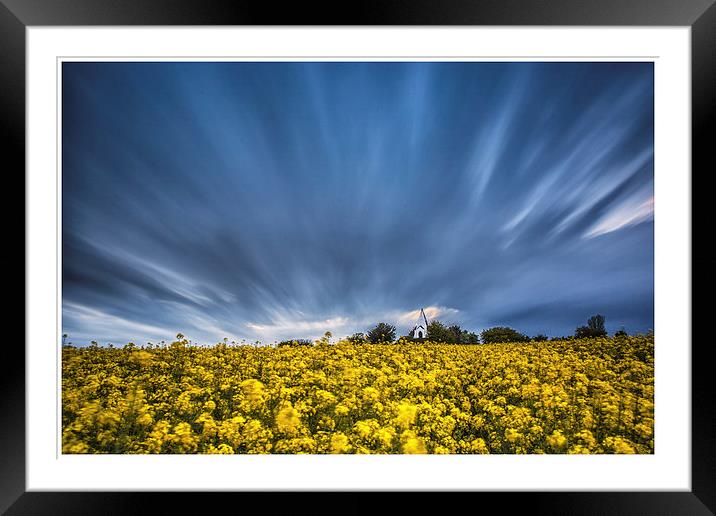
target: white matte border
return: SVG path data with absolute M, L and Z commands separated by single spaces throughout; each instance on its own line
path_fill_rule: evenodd
M 334 28 L 214 27 L 126 28 L 27 27 L 27 265 L 26 278 L 27 490 L 271 490 L 275 489 L 474 490 L 690 490 L 691 241 L 690 154 L 690 28 L 583 27 L 356 27 Z M 492 455 L 449 456 L 366 456 L 276 455 L 258 456 L 160 455 L 62 455 L 58 453 L 60 295 L 59 260 L 58 100 L 57 71 L 61 60 L 426 60 L 655 61 L 655 333 L 656 337 L 655 454 L 638 456 Z

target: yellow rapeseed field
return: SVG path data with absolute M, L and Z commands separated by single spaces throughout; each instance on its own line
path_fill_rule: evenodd
M 496 454 L 529 453 L 654 453 L 654 342 L 651 336 L 634 337 L 478 345 L 416 344 L 355 345 L 345 342 L 311 347 L 191 346 L 184 339 L 164 348 L 62 348 L 63 453 L 377 453 Z

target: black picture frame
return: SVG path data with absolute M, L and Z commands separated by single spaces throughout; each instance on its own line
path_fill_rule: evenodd
M 702 185 L 706 176 L 716 170 L 710 135 L 714 133 L 714 113 L 716 106 L 716 7 L 713 0 L 443 0 L 439 2 L 382 0 L 347 4 L 337 2 L 330 5 L 297 3 L 245 2 L 218 0 L 0 0 L 0 113 L 6 194 L 4 207 L 6 226 L 15 225 L 20 208 L 12 205 L 12 198 L 25 199 L 14 192 L 24 188 L 25 152 L 25 30 L 27 26 L 118 25 L 512 25 L 691 26 L 692 41 L 692 174 L 692 237 L 702 221 L 709 221 L 707 188 L 693 188 L 694 181 Z M 492 500 L 505 509 L 553 514 L 715 514 L 716 494 L 714 419 L 709 341 L 703 334 L 707 305 L 696 301 L 695 293 L 709 291 L 713 283 L 707 271 L 715 260 L 694 254 L 699 242 L 692 238 L 692 272 L 699 280 L 692 292 L 692 329 L 692 471 L 692 490 L 688 492 L 585 492 L 461 493 L 458 498 L 475 497 L 481 506 Z M 0 511 L 9 514 L 133 514 L 155 512 L 151 505 L 161 503 L 163 513 L 186 512 L 213 507 L 240 497 L 243 508 L 261 493 L 174 493 L 25 492 L 25 352 L 8 324 L 0 387 Z M 345 508 L 353 513 L 378 510 L 370 496 L 349 496 Z M 402 513 L 426 506 L 425 493 L 414 493 L 402 503 Z M 291 492 L 292 512 L 321 511 L 320 507 L 302 502 L 304 496 Z M 12 245 L 13 253 L 4 253 L 6 275 L 14 264 L 29 258 Z M 268 496 L 272 508 L 284 496 L 274 492 Z

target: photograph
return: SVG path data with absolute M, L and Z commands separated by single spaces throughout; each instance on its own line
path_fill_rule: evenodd
M 60 324 L 59 336 L 60 454 L 654 454 L 655 317 L 654 60 L 374 60 L 99 60 L 75 58 L 58 63 Z
M 425 496 L 454 492 L 478 501 L 497 500 L 514 512 L 545 514 L 715 514 L 712 381 L 699 292 L 709 288 L 697 228 L 710 220 L 700 181 L 715 168 L 712 139 L 716 46 L 716 0 L 576 2 L 572 0 L 359 4 L 349 11 L 308 5 L 194 1 L 158 2 L 91 0 L 0 0 L 0 107 L 5 147 L 8 206 L 24 230 L 24 345 L 9 337 L 0 384 L 4 429 L 0 444 L 0 514 L 119 514 L 156 512 L 197 513 L 223 500 L 236 507 L 266 496 L 274 512 L 336 511 L 336 506 L 301 499 L 343 492 L 353 512 L 377 507 L 359 502 L 375 493 L 405 493 L 402 512 L 426 512 Z

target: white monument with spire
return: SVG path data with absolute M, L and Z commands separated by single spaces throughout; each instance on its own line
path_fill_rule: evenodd
M 413 338 L 418 339 L 423 339 L 427 338 L 427 333 L 428 323 L 423 309 L 421 308 L 419 320 L 416 326 L 413 331 Z

